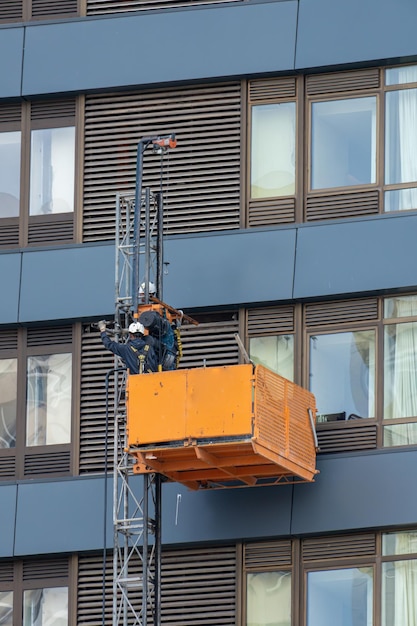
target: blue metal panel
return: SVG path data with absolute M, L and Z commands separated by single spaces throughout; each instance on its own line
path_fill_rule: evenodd
M 178 484 L 164 484 L 163 489 L 162 516 L 162 538 L 164 544 L 178 544 L 192 542 L 240 540 L 254 537 L 261 538 L 290 535 L 291 506 L 293 487 L 289 485 L 277 487 L 255 488 L 242 488 L 230 490 L 201 491 L 193 492 Z
M 112 478 L 107 482 L 107 517 L 104 516 L 104 491 L 105 483 L 104 478 L 82 478 L 50 482 L 33 482 L 19 485 L 18 492 L 15 550 L 15 556 L 35 554 L 42 554 L 102 549 L 104 544 L 104 534 L 106 530 L 107 546 L 111 547 L 113 539 L 112 520 Z
M 359 220 L 324 224 L 299 228 L 297 246 L 294 293 L 294 298 L 327 297 L 371 291 L 395 289 L 415 289 L 417 282 L 415 269 L 417 265 L 417 248 L 415 244 L 415 235 L 417 231 L 417 214 L 388 216 Z
M 19 297 L 20 285 L 21 259 L 21 253 L 8 253 L 0 255 L 0 324 L 15 324 L 18 320 Z
M 415 524 L 417 517 L 417 500 L 403 496 L 413 492 L 417 450 L 386 450 L 367 453 L 320 456 L 317 464 L 320 471 L 315 483 L 226 490 L 192 492 L 175 483 L 164 483 L 162 491 L 162 540 L 165 545 L 176 545 L 199 542 L 214 542 L 257 539 L 319 533 L 350 532 L 356 529 L 385 528 Z M 103 477 L 83 478 L 25 483 L 18 485 L 15 551 L 16 556 L 102 549 L 106 538 L 106 547 L 112 546 L 112 479 L 107 482 L 107 517 L 104 529 L 104 494 L 105 482 Z M 0 520 L 2 531 L 0 535 L 0 556 L 11 556 L 12 552 L 16 486 L 4 485 L 0 487 Z M 143 478 L 136 477 L 131 487 L 141 492 Z
M 9 557 L 13 556 L 14 542 L 14 534 L 16 514 L 16 501 L 17 489 L 16 485 L 1 485 L 0 490 L 0 557 Z
M 22 67 L 24 36 L 24 29 L 20 27 L 10 28 L 0 28 L 0 98 L 20 97 L 21 91 Z
M 271 230 L 245 230 L 216 235 L 176 238 L 165 242 L 165 260 L 169 262 L 169 274 L 165 276 L 164 289 L 164 299 L 176 306 L 184 308 L 232 305 L 243 303 L 288 299 L 292 298 L 295 244 L 296 232 L 294 228 Z
M 21 302 L 19 319 L 20 323 L 78 318 L 86 318 L 106 314 L 114 314 L 114 245 L 86 245 L 84 246 L 69 246 L 61 249 L 47 250 L 24 250 L 22 265 Z
M 221 77 L 233 77 L 239 75 L 294 70 L 297 0 L 265 4 L 205 7 L 200 9 L 165 11 L 132 16 L 81 20 L 71 22 L 28 26 L 26 34 L 22 95 L 28 95 L 132 86 Z
M 346 2 L 331 0 L 299 0 L 299 13 L 296 64 L 296 69 L 313 68 L 343 64 L 358 63 L 388 59 L 392 62 L 404 60 L 408 57 L 417 58 L 417 52 L 415 40 L 415 26 L 417 22 L 417 3 L 413 1 L 383 0 L 350 0 Z
M 365 528 L 399 526 L 417 523 L 417 499 L 408 495 L 415 493 L 415 470 L 417 462 L 417 450 L 403 451 L 387 451 L 348 456 L 340 458 L 328 457 L 319 459 L 318 466 L 320 472 L 314 484 L 298 485 L 295 489 L 291 532 L 296 535 L 313 533 L 347 531 Z

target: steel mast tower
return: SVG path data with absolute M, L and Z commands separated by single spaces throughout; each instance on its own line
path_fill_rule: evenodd
M 134 461 L 127 451 L 126 424 L 126 413 L 124 405 L 124 395 L 126 372 L 115 367 L 115 399 L 113 501 L 114 550 L 113 563 L 113 626 L 160 626 L 161 518 L 161 475 L 156 473 L 143 475 L 142 493 L 138 493 L 138 477 L 132 482 Z M 142 191 L 143 159 L 147 148 L 161 154 L 161 171 L 163 166 L 163 156 L 166 151 L 176 147 L 175 135 L 143 137 L 137 146 L 135 197 L 126 197 L 118 194 L 116 200 L 115 324 L 116 340 L 122 341 L 130 323 L 138 318 L 138 303 L 149 304 L 150 300 L 149 286 L 152 281 L 156 287 L 156 297 L 162 301 L 163 263 L 163 201 L 162 190 L 153 194 L 148 187 Z

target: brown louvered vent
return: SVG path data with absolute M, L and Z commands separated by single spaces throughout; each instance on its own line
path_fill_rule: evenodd
M 27 336 L 27 347 L 33 347 L 50 345 L 71 344 L 72 342 L 72 326 L 64 326 L 62 327 L 58 326 L 56 327 L 40 328 L 28 329 Z
M 3 559 L 0 565 L 0 582 L 5 583 L 9 582 L 13 582 L 14 578 L 14 566 L 12 561 L 5 561 Z
M 252 337 L 270 335 L 274 335 L 278 333 L 289 333 L 294 331 L 294 306 L 288 306 L 284 307 L 272 307 L 257 309 L 248 309 L 248 336 Z
M 370 70 L 351 71 L 339 73 L 333 73 L 324 75 L 320 74 L 307 76 L 306 81 L 306 91 L 307 95 L 314 95 L 324 93 L 337 93 L 356 90 L 369 89 L 378 89 L 380 82 L 380 74 L 378 69 L 368 69 Z
M 270 199 L 250 199 L 248 205 L 248 226 L 251 227 L 274 225 L 295 222 L 295 198 L 272 198 Z
M 0 350 L 16 350 L 18 346 L 18 337 L 17 330 L 9 330 L 5 331 L 0 331 Z
M 234 335 L 239 332 L 239 325 L 237 320 L 230 319 L 230 321 L 209 322 L 201 323 L 197 326 L 184 326 L 181 330 L 181 338 L 183 346 L 183 356 L 180 364 L 180 368 L 190 368 L 195 367 L 233 365 L 238 363 L 239 359 L 239 354 L 238 345 L 235 339 Z
M 311 195 L 306 198 L 306 221 L 310 221 L 341 218 L 349 218 L 353 217 L 378 214 L 379 210 L 379 192 L 375 190 L 365 192 L 347 193 L 320 195 Z
M 0 108 L 0 124 L 16 123 L 20 123 L 21 119 L 21 104 L 9 104 L 7 105 L 2 105 Z M 1 8 L 0 10 L 0 16 L 1 14 Z
M 105 624 L 112 624 L 112 582 L 113 578 L 112 569 L 113 565 L 112 560 L 112 554 L 108 554 L 106 559 L 105 574 L 103 582 L 103 554 L 98 555 L 79 555 L 78 562 L 77 603 L 77 624 L 82 625 L 91 625 L 102 624 L 103 592 L 103 583 L 105 586 Z
M 237 572 L 236 551 L 235 547 L 222 546 L 203 549 L 192 549 L 162 552 L 161 595 L 161 622 L 165 625 L 177 626 L 214 625 L 225 626 L 230 624 L 234 626 L 237 622 L 236 607 L 236 580 Z
M 39 580 L 55 578 L 67 578 L 69 573 L 69 564 L 67 559 L 47 559 L 40 561 L 25 561 L 23 564 L 23 581 L 34 580 Z
M 25 477 L 44 476 L 53 474 L 54 475 L 70 475 L 71 471 L 71 455 L 69 449 L 65 449 L 59 452 L 49 452 L 25 454 L 24 461 L 24 471 Z
M 358 322 L 376 320 L 378 319 L 378 302 L 377 298 L 370 298 L 366 299 L 362 299 L 309 304 L 305 305 L 305 320 L 307 328 L 319 326 L 324 326 L 346 322 Z
M 122 2 L 119 0 L 87 0 L 87 15 L 98 15 L 143 10 L 180 7 L 196 5 L 202 5 L 223 2 L 235 2 L 243 0 L 154 0 L 130 0 Z
M 377 428 L 375 424 L 367 425 L 365 419 L 360 421 L 360 426 L 356 427 L 343 427 L 335 429 L 320 430 L 320 424 L 318 428 L 317 436 L 320 453 L 331 453 L 351 451 L 356 451 L 374 449 L 377 447 Z
M 112 354 L 105 349 L 97 332 L 91 332 L 87 325 L 83 330 L 82 338 L 81 357 L 80 421 L 80 447 L 79 470 L 80 474 L 92 472 L 103 472 L 105 467 L 104 456 L 106 435 L 105 431 L 106 415 L 106 373 L 113 368 L 114 359 Z M 110 375 L 109 382 L 109 429 L 107 441 L 108 447 L 108 467 L 111 468 L 113 464 L 113 426 L 114 378 Z
M 376 538 L 374 533 L 356 535 L 327 537 L 321 537 L 306 539 L 302 542 L 302 558 L 304 562 L 319 561 L 326 559 L 371 556 L 375 555 L 376 549 Z
M 32 0 L 32 18 L 39 18 L 61 16 L 74 16 L 78 15 L 78 0 Z
M 72 243 L 74 240 L 74 213 L 67 213 L 65 214 L 58 214 L 46 216 L 34 216 L 29 218 L 28 235 L 28 246 L 43 245 L 49 243 L 55 245 L 66 243 Z
M 17 20 L 21 20 L 23 16 L 23 0 L 2 0 L 0 7 L 0 22 L 4 22 Z
M 2 453 L 0 457 L 0 479 L 9 479 L 15 477 L 16 469 L 16 462 L 14 454 L 14 450 L 12 455 Z
M 278 568 L 282 566 L 289 566 L 292 562 L 292 545 L 290 540 L 285 541 L 277 541 L 247 544 L 244 547 L 244 566 L 246 570 L 254 569 L 258 570 L 262 568 Z
M 287 77 L 285 78 L 266 79 L 249 81 L 249 98 L 250 102 L 268 101 L 272 100 L 294 98 L 296 95 L 296 77 Z
M 15 248 L 19 246 L 19 224 L 17 219 L 10 223 L 3 223 L 3 219 L 0 228 L 0 248 Z
M 76 100 L 73 98 L 70 99 L 47 101 L 35 101 L 31 103 L 31 121 L 39 120 L 61 118 L 75 118 L 76 110 Z M 51 2 L 48 4 L 58 4 L 55 2 Z
M 117 191 L 126 196 L 134 195 L 137 145 L 141 137 L 176 132 L 178 147 L 165 155 L 164 230 L 169 234 L 235 229 L 239 228 L 240 196 L 240 131 L 241 91 L 239 83 L 129 94 L 86 96 L 85 129 L 83 233 L 84 242 L 115 239 L 115 201 Z M 143 185 L 157 192 L 160 187 L 160 157 L 148 150 L 144 159 Z

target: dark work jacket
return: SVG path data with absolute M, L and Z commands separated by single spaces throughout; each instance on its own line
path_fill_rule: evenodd
M 155 372 L 157 368 L 157 358 L 151 337 L 130 339 L 125 343 L 119 343 L 111 340 L 106 332 L 101 332 L 101 339 L 105 347 L 110 351 L 121 358 L 129 370 L 131 374 L 139 374 L 139 361 L 138 357 L 142 352 L 145 345 L 149 344 L 149 350 L 154 352 L 147 360 L 150 368 Z

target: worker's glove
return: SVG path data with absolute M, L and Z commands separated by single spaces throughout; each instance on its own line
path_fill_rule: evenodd
M 98 327 L 100 331 L 101 332 L 105 332 L 106 328 L 106 322 L 103 320 L 102 320 L 98 322 Z

